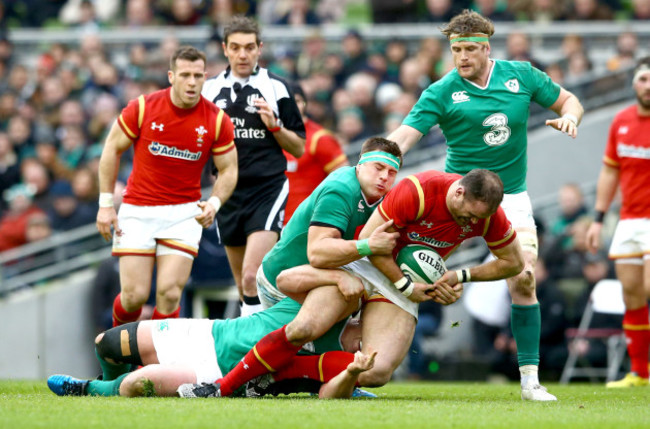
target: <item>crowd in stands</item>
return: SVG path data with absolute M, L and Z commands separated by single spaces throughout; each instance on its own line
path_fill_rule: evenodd
M 97 211 L 97 166 L 106 134 L 122 108 L 134 97 L 168 86 L 166 75 L 170 54 L 182 43 L 172 33 L 155 45 L 133 42 L 125 53 L 108 50 L 97 33 L 101 28 L 120 26 L 139 28 L 160 25 L 212 25 L 216 35 L 199 47 L 208 53 L 208 74 L 213 77 L 227 66 L 218 37 L 220 26 L 237 12 L 257 16 L 263 24 L 295 26 L 340 23 L 444 22 L 467 6 L 496 21 L 542 21 L 619 19 L 638 20 L 650 19 L 650 0 L 502 0 L 453 1 L 449 0 L 278 0 L 253 1 L 233 0 L 74 0 L 62 1 L 12 0 L 0 2 L 0 252 L 93 222 Z M 356 29 L 348 31 L 339 43 L 331 44 L 315 27 L 296 53 L 279 46 L 265 45 L 264 66 L 287 79 L 301 82 L 308 99 L 308 115 L 335 133 L 344 145 L 375 135 L 387 133 L 399 126 L 424 89 L 452 68 L 447 46 L 436 37 L 422 39 L 417 47 L 397 38 L 369 44 Z M 562 217 L 552 225 L 542 249 L 542 268 L 548 275 L 540 275 L 539 297 L 558 295 L 547 291 L 559 290 L 569 326 L 576 323 L 590 288 L 600 279 L 612 275 L 612 267 L 604 255 L 589 256 L 581 242 L 589 221 L 585 205 L 577 204 L 580 188 L 569 184 L 561 190 Z M 559 60 L 546 64 L 536 58 L 526 34 L 513 31 L 507 38 L 505 49 L 507 59 L 527 61 L 548 72 L 555 81 L 566 86 L 579 81 L 597 65 L 613 72 L 630 66 L 639 55 L 637 34 L 626 32 L 617 37 L 616 54 L 600 65 L 593 64 L 586 41 L 578 34 L 565 35 Z M 44 43 L 32 62 L 22 62 L 11 39 L 12 27 L 65 27 L 81 29 L 79 44 Z M 125 154 L 120 167 L 116 200 L 130 171 L 130 158 Z M 431 133 L 426 144 L 433 145 L 445 142 L 440 134 Z M 507 351 L 509 340 L 495 336 L 494 342 Z M 565 345 L 556 332 L 549 336 Z

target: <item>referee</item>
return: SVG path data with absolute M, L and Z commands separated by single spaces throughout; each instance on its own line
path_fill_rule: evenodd
M 218 228 L 242 302 L 242 317 L 262 309 L 257 294 L 256 273 L 265 255 L 277 241 L 283 224 L 284 210 L 288 193 L 288 182 L 285 173 L 287 163 L 282 148 L 297 158 L 303 154 L 305 143 L 305 128 L 298 108 L 286 82 L 258 65 L 263 45 L 257 23 L 249 18 L 235 15 L 224 29 L 223 50 L 230 64 L 225 71 L 205 83 L 202 95 L 229 114 L 235 127 L 235 143 L 238 151 L 239 179 L 234 193 L 217 213 Z

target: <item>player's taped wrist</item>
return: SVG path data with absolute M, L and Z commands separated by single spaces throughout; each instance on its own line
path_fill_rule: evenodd
M 100 208 L 114 207 L 113 193 L 108 192 L 104 192 L 99 194 L 99 199 L 98 204 Z
M 470 269 L 462 269 L 460 270 L 456 270 L 457 279 L 458 283 L 470 282 L 471 278 Z
M 275 133 L 281 130 L 282 127 L 278 124 L 277 123 L 275 127 L 268 128 L 268 131 L 272 133 Z
M 604 219 L 605 215 L 605 211 L 600 210 L 596 210 L 595 215 L 594 222 L 598 223 L 602 223 Z
M 359 255 L 363 256 L 367 256 L 372 255 L 372 251 L 370 248 L 368 239 L 364 239 L 362 240 L 357 240 L 356 243 L 356 247 Z
M 414 284 L 412 280 L 407 276 L 405 276 L 401 278 L 401 279 L 394 283 L 394 285 L 405 297 L 409 297 L 412 293 L 414 289 Z
M 574 115 L 569 113 L 565 113 L 562 117 L 564 119 L 570 120 L 572 122 L 577 126 L 578 124 L 578 118 Z
M 222 204 L 222 203 L 219 197 L 217 196 L 211 196 L 207 201 L 207 203 L 211 205 L 214 209 L 216 214 L 218 212 Z

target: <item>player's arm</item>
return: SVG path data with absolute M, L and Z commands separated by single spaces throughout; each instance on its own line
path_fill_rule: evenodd
M 462 281 L 490 281 L 508 278 L 517 275 L 523 270 L 525 263 L 519 240 L 515 239 L 507 245 L 497 249 L 491 249 L 492 254 L 496 257 L 496 259 L 480 265 L 467 269 L 452 271 L 448 271 L 439 279 L 434 284 L 435 287 L 447 285 L 451 287 L 460 286 L 462 291 Z M 463 278 L 460 277 L 467 276 Z
M 349 398 L 352 394 L 359 376 L 362 373 L 373 368 L 375 358 L 377 353 L 375 350 L 368 355 L 359 351 L 355 353 L 353 362 L 349 364 L 347 368 L 329 381 L 321 386 L 319 393 L 319 399 L 344 398 Z
M 111 237 L 111 225 L 117 234 L 121 234 L 118 225 L 116 212 L 113 204 L 112 197 L 119 168 L 121 154 L 129 148 L 133 142 L 124 132 L 119 126 L 117 121 L 115 121 L 106 139 L 100 159 L 98 168 L 100 199 L 96 223 L 99 232 L 105 240 L 110 241 Z
M 276 279 L 276 285 L 280 291 L 297 302 L 302 303 L 310 290 L 323 286 L 337 286 L 339 290 L 346 300 L 357 299 L 363 293 L 364 287 L 359 279 L 346 271 L 339 269 L 325 269 L 315 268 L 310 265 L 302 265 L 284 270 L 280 273 Z
M 577 136 L 577 128 L 580 123 L 584 113 L 584 109 L 579 100 L 575 95 L 563 88 L 561 88 L 560 93 L 557 99 L 549 108 L 557 114 L 558 114 L 559 118 L 546 121 L 546 125 L 554 128 L 574 138 Z
M 596 201 L 595 203 L 596 219 L 590 226 L 587 232 L 586 238 L 588 250 L 594 253 L 600 248 L 601 242 L 602 218 L 609 208 L 618 188 L 620 177 L 619 169 L 604 164 L 600 172 L 597 184 Z
M 403 273 L 394 260 L 392 253 L 385 255 L 372 255 L 368 257 L 372 264 L 390 280 L 395 286 L 401 292 L 411 300 L 415 302 L 424 302 L 432 299 L 437 302 L 444 305 L 450 304 L 456 301 L 461 295 L 456 295 L 452 287 L 446 287 L 442 286 L 438 292 L 431 290 L 431 285 L 420 283 L 410 281 Z M 360 239 L 371 237 L 378 228 L 386 222 L 379 212 L 379 210 L 375 210 L 362 230 L 359 236 Z M 390 226 L 386 232 L 393 232 L 398 235 L 394 227 Z
M 213 161 L 218 173 L 217 178 L 213 186 L 210 198 L 206 201 L 202 201 L 198 203 L 203 212 L 195 218 L 204 228 L 208 228 L 214 221 L 214 217 L 219 210 L 222 204 L 228 200 L 232 194 L 236 186 L 238 178 L 238 162 L 237 149 L 235 148 L 223 154 L 213 156 Z
M 307 254 L 311 265 L 318 268 L 336 268 L 359 259 L 369 254 L 390 254 L 395 245 L 399 234 L 388 230 L 393 222 L 383 222 L 364 240 L 344 240 L 339 229 L 332 227 L 311 225 L 308 232 L 308 239 Z
M 268 131 L 272 133 L 274 137 L 281 147 L 295 157 L 298 158 L 303 155 L 305 148 L 305 138 L 300 136 L 295 132 L 283 127 L 281 127 L 275 116 L 273 111 L 264 98 L 257 98 L 254 103 L 258 109 L 260 116 Z
M 389 140 L 396 142 L 400 148 L 403 154 L 404 154 L 409 150 L 422 138 L 423 134 L 414 128 L 410 126 L 402 124 L 396 129 L 392 132 L 386 137 Z

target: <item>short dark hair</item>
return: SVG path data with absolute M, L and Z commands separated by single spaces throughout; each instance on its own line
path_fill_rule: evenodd
M 465 197 L 470 200 L 483 202 L 487 204 L 490 212 L 495 213 L 503 199 L 504 189 L 503 182 L 497 174 L 491 171 L 483 169 L 473 169 L 460 179 L 459 184 L 465 188 Z
M 371 137 L 364 142 L 361 149 L 360 154 L 361 156 L 365 153 L 377 150 L 381 151 L 386 152 L 395 156 L 399 159 L 400 163 L 400 168 L 403 162 L 402 153 L 399 147 L 396 142 L 380 137 Z
M 448 38 L 453 34 L 459 34 L 482 33 L 487 34 L 490 38 L 494 33 L 494 25 L 491 20 L 483 16 L 476 12 L 465 9 L 463 12 L 453 17 L 449 23 L 445 27 L 441 28 L 441 32 Z
M 178 59 L 187 60 L 193 62 L 201 59 L 204 63 L 204 65 L 207 65 L 206 55 L 201 51 L 191 46 L 187 45 L 183 45 L 178 48 L 174 53 L 171 58 L 170 63 L 170 69 L 174 71 L 176 67 L 176 63 Z
M 227 45 L 229 36 L 232 34 L 237 33 L 254 34 L 255 36 L 257 46 L 260 44 L 260 32 L 259 27 L 256 21 L 251 18 L 241 15 L 234 15 L 228 23 L 224 28 L 224 35 L 223 39 L 225 44 Z

